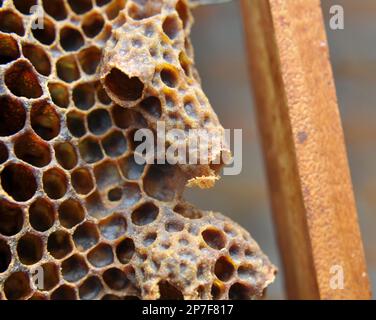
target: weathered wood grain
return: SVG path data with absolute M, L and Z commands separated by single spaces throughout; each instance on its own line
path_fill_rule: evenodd
M 271 200 L 280 248 L 283 260 L 286 283 L 289 298 L 308 299 L 367 299 L 371 296 L 360 234 L 337 102 L 320 4 L 319 0 L 242 0 L 242 5 L 248 48 L 250 69 L 255 97 L 258 121 L 268 176 Z M 338 267 L 343 269 L 344 289 L 333 286 Z

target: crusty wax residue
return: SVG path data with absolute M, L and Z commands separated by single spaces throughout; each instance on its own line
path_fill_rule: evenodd
M 199 77 L 194 65 L 193 52 L 189 37 L 193 18 L 186 0 L 133 0 L 77 0 L 21 1 L 1 0 L 0 5 L 0 170 L 0 299 L 155 299 L 159 298 L 190 299 L 248 299 L 258 297 L 274 278 L 275 269 L 246 230 L 223 215 L 198 209 L 184 201 L 182 194 L 187 184 L 203 187 L 213 187 L 221 166 L 212 169 L 209 165 L 138 164 L 135 160 L 136 143 L 133 137 L 138 128 L 156 129 L 157 121 L 164 121 L 167 129 L 204 129 L 211 133 L 224 131 L 201 88 Z M 34 4 L 44 9 L 43 29 L 30 28 L 38 22 L 38 10 L 30 11 Z M 209 148 L 209 163 L 221 154 L 230 154 L 226 145 L 218 150 Z

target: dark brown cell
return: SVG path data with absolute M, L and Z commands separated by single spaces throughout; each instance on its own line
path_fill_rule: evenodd
M 28 133 L 17 137 L 14 143 L 14 151 L 17 157 L 22 160 L 34 166 L 39 167 L 43 167 L 49 164 L 51 160 L 51 152 L 48 144 L 41 139 L 33 133 Z
M 47 244 L 47 249 L 50 254 L 55 258 L 57 259 L 61 259 L 68 255 L 73 249 L 73 245 L 70 236 L 68 232 L 61 230 L 59 230 L 54 232 L 49 236 Z
M 59 218 L 61 225 L 68 229 L 73 227 L 83 221 L 84 217 L 85 217 L 85 213 L 84 209 L 78 200 L 71 199 L 67 199 L 60 204 L 58 211 Z
M 204 240 L 208 245 L 214 249 L 220 250 L 221 249 L 226 246 L 226 237 L 223 232 L 218 229 L 209 227 L 202 232 L 202 236 Z
M 119 99 L 123 101 L 131 101 L 138 100 L 142 96 L 144 85 L 139 78 L 135 77 L 130 77 L 126 74 L 116 68 L 113 68 L 110 73 L 106 76 L 105 80 L 105 84 L 108 90 L 113 94 Z
M 81 48 L 84 44 L 84 39 L 80 31 L 72 27 L 68 26 L 64 27 L 60 30 L 60 43 L 62 47 L 65 51 L 75 51 Z
M 43 241 L 40 237 L 36 235 L 31 233 L 27 233 L 20 238 L 17 244 L 17 254 L 19 259 L 21 263 L 27 265 L 31 265 L 36 263 L 42 259 L 43 253 L 43 248 L 44 246 Z
M 52 199 L 57 199 L 62 198 L 65 194 L 67 190 L 67 178 L 64 172 L 61 170 L 57 168 L 52 168 L 43 173 L 43 188 L 47 195 Z
M 60 118 L 54 106 L 44 101 L 38 102 L 33 105 L 31 111 L 30 115 L 31 125 L 33 129 L 42 139 L 46 140 L 50 140 L 57 136 L 60 132 Z
M 9 136 L 14 134 L 21 130 L 24 126 L 26 119 L 26 113 L 25 109 L 23 105 L 20 101 L 9 96 L 0 96 L 0 136 Z
M 14 200 L 19 201 L 26 201 L 33 197 L 37 189 L 37 183 L 35 177 L 31 168 L 25 165 L 19 164 L 10 164 L 5 167 L 1 173 L 1 183 L 3 188 Z M 22 177 L 22 179 L 19 178 Z
M 52 82 L 48 83 L 48 87 L 52 101 L 55 104 L 59 107 L 63 108 L 67 108 L 68 107 L 70 102 L 69 99 L 69 93 L 68 89 L 64 84 L 60 83 L 50 83 Z
M 102 30 L 104 25 L 104 19 L 101 15 L 101 14 L 97 12 L 93 12 L 85 17 L 82 23 L 82 28 L 86 36 L 92 38 L 99 34 Z
M 31 225 L 35 230 L 43 232 L 51 228 L 55 221 L 55 210 L 51 202 L 45 198 L 38 198 L 30 205 L 29 212 L 29 221 Z
M 22 50 L 23 54 L 32 64 L 37 71 L 41 74 L 45 76 L 48 76 L 51 72 L 51 64 L 49 58 L 47 54 L 42 47 L 36 45 L 30 44 L 23 44 L 22 46 Z
M 7 236 L 12 236 L 18 233 L 22 229 L 24 221 L 24 216 L 21 208 L 17 204 L 9 202 L 4 199 L 0 199 L 0 234 Z
M 56 20 L 63 20 L 67 17 L 67 13 L 64 2 L 63 0 L 43 0 L 43 7 L 44 11 Z
M 41 86 L 40 86 L 38 78 L 32 67 L 28 62 L 24 61 L 18 61 L 10 67 L 5 73 L 5 84 L 14 95 L 22 97 L 31 98 L 36 98 L 40 97 L 43 93 Z
M 54 23 L 49 19 L 44 17 L 43 22 L 43 28 L 32 28 L 32 31 L 34 38 L 44 45 L 51 45 L 55 40 L 56 36 L 56 32 Z M 38 21 L 34 21 L 35 24 L 38 25 Z
M 59 143 L 54 146 L 55 151 L 55 155 L 58 162 L 64 169 L 69 170 L 73 169 L 77 164 L 78 160 L 78 157 L 75 149 L 73 145 L 69 142 L 61 142 L 63 143 Z
M 21 36 L 23 36 L 25 32 L 22 19 L 20 16 L 11 10 L 2 10 L 4 11 L 0 11 L 0 31 L 7 33 L 15 33 Z
M 8 35 L 0 34 L 0 64 L 5 64 L 15 60 L 20 56 L 20 54 L 17 42 L 12 36 Z

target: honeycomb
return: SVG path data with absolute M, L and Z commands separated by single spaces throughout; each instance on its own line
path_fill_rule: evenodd
M 195 68 L 189 34 L 193 20 L 187 0 L 0 0 L 0 299 L 83 299 L 248 299 L 258 297 L 274 279 L 275 269 L 246 230 L 222 214 L 199 210 L 184 200 L 182 194 L 186 186 L 211 187 L 224 164 L 217 159 L 231 156 L 227 145 L 209 146 L 209 163 L 193 165 L 151 164 L 140 165 L 134 135 L 141 127 L 157 131 L 158 121 L 164 121 L 166 129 L 177 128 L 187 131 L 192 128 L 201 128 L 214 135 L 224 130 L 201 88 L 199 76 Z M 44 10 L 42 19 L 32 8 L 37 5 Z M 41 18 L 43 29 L 35 28 Z M 42 281 L 36 281 L 38 274 L 43 274 Z M 167 139 L 166 146 L 174 142 Z

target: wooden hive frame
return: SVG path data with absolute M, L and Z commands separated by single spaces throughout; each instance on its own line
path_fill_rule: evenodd
M 249 59 L 249 66 L 256 105 L 257 118 L 267 172 L 275 226 L 283 263 L 286 289 L 288 298 L 297 299 L 369 299 L 371 295 L 364 254 L 357 216 L 344 140 L 329 57 L 329 53 L 321 7 L 319 0 L 241 0 Z M 344 282 L 342 288 L 340 282 L 342 275 Z

